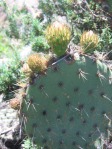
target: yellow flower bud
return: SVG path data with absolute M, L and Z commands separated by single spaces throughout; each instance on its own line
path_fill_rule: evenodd
M 94 32 L 90 30 L 91 31 L 87 31 L 83 33 L 80 40 L 80 44 L 82 47 L 85 53 L 91 53 L 93 49 L 94 48 L 98 45 L 98 41 L 99 41 L 98 35 L 94 33 Z
M 27 62 L 30 69 L 34 72 L 41 72 L 45 70 L 46 68 L 47 70 L 47 60 L 44 56 L 37 54 L 33 54 L 29 56 L 28 61 L 29 62 Z
M 71 31 L 67 24 L 65 24 L 61 23 L 57 21 L 48 26 L 45 33 L 46 33 L 46 38 L 48 43 L 51 47 L 54 53 L 58 56 L 63 56 L 61 55 L 65 54 L 66 49 L 69 42 L 70 42 L 71 36 Z

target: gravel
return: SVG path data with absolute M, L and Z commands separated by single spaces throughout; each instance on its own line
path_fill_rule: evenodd
M 20 144 L 19 145 L 18 142 L 21 143 L 20 142 L 22 138 L 20 134 L 20 124 L 19 120 L 18 111 L 11 108 L 9 104 L 9 102 L 3 101 L 5 102 L 1 102 L 0 105 L 0 144 L 2 147 L 2 148 L 0 147 L 0 149 L 5 149 L 7 147 L 9 149 L 18 149 L 20 148 Z

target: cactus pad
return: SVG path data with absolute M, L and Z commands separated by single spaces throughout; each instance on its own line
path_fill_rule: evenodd
M 44 147 L 44 149 L 95 149 L 94 144 L 95 140 L 99 137 L 104 133 L 106 137 L 108 130 L 111 130 L 111 125 L 109 125 L 111 121 L 112 111 L 112 83 L 111 85 L 112 74 L 111 70 L 104 64 L 98 60 L 94 59 L 94 60 L 86 56 L 79 56 L 79 59 L 72 61 L 72 62 L 68 59 L 64 59 L 48 68 L 46 75 L 40 75 L 32 81 L 34 82 L 28 86 L 27 91 L 27 96 L 23 101 L 21 113 L 24 119 L 25 130 L 29 137 L 33 139 L 34 143 Z

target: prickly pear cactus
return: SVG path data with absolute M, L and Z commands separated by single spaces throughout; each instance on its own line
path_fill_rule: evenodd
M 69 60 L 69 58 L 64 58 L 60 61 L 53 65 L 49 67 L 45 75 L 40 75 L 32 81 L 34 82 L 28 86 L 27 91 L 27 96 L 23 101 L 21 113 L 24 119 L 24 125 L 25 130 L 29 137 L 33 139 L 34 143 L 44 147 L 44 149 L 95 149 L 94 143 L 97 138 L 102 136 L 103 132 L 107 137 L 107 131 L 112 129 L 111 128 L 112 104 L 112 83 L 111 85 L 112 74 L 111 70 L 104 64 L 98 60 L 90 58 L 86 56 L 80 56 L 75 60 Z

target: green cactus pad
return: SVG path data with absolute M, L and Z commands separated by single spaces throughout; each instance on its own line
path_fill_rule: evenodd
M 53 65 L 47 70 L 46 75 L 41 75 L 34 79 L 32 84 L 29 84 L 27 91 L 27 95 L 23 102 L 21 111 L 25 121 L 25 127 L 24 125 L 25 130 L 29 137 L 32 137 L 34 142 L 39 145 L 44 147 L 44 149 L 95 149 L 94 144 L 95 140 L 99 137 L 104 133 L 106 137 L 108 130 L 111 130 L 111 126 L 109 125 L 111 121 L 112 111 L 112 86 L 111 82 L 112 74 L 111 70 L 104 64 L 98 60 L 94 60 L 86 56 L 80 56 L 78 60 L 71 61 L 70 63 L 67 59 L 63 59 L 63 60 Z

